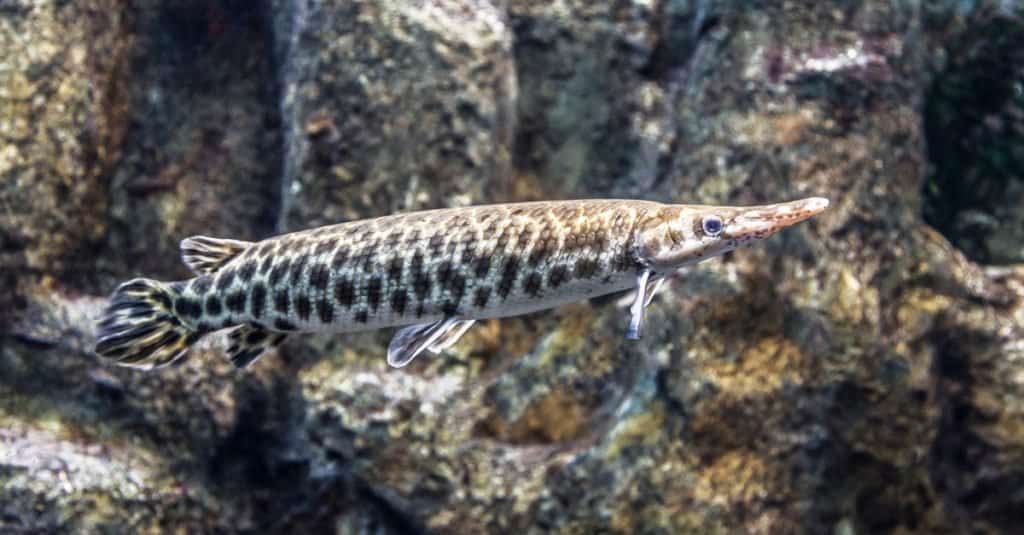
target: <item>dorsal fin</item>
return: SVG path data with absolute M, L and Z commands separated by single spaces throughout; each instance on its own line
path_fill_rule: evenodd
M 180 248 L 183 262 L 197 275 L 208 275 L 218 270 L 219 268 L 253 244 L 245 241 L 214 238 L 203 236 L 192 236 L 181 241 Z

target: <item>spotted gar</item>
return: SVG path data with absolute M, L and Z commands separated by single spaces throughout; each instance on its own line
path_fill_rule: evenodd
M 403 366 L 424 350 L 439 352 L 453 344 L 476 320 L 524 314 L 591 297 L 637 288 L 625 337 L 640 338 L 644 311 L 662 281 L 680 268 L 753 243 L 823 211 L 829 204 L 825 198 L 809 198 L 792 202 L 750 207 L 675 205 L 633 200 L 579 200 L 489 205 L 405 213 L 294 232 L 254 242 L 195 236 L 181 241 L 182 260 L 196 275 L 192 279 L 168 283 L 139 278 L 118 286 L 100 322 L 96 353 L 120 364 L 146 368 L 164 366 L 182 356 L 191 345 L 208 333 L 231 327 L 228 358 L 240 368 L 250 365 L 269 347 L 279 344 L 289 333 L 323 331 L 340 332 L 399 327 L 387 351 L 387 361 L 394 366 Z

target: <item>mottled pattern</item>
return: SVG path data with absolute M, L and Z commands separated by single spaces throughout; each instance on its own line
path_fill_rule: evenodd
M 483 318 L 505 316 L 549 308 L 574 300 L 625 289 L 635 284 L 639 263 L 632 250 L 636 230 L 668 208 L 656 203 L 640 201 L 594 200 L 493 205 L 402 214 L 329 226 L 279 236 L 251 245 L 211 275 L 198 277 L 186 285 L 175 303 L 183 322 L 221 325 L 254 323 L 276 331 L 346 331 L 429 322 L 445 317 Z

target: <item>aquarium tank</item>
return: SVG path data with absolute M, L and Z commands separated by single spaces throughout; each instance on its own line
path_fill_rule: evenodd
M 1024 4 L 1013 0 L 0 0 L 0 533 L 23 534 L 687 534 L 1007 534 L 1024 532 Z

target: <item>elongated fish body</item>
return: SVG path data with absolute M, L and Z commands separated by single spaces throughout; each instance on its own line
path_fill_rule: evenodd
M 344 332 L 402 326 L 389 348 L 388 361 L 395 366 L 404 365 L 425 349 L 439 351 L 455 342 L 476 320 L 520 315 L 587 298 L 639 287 L 627 336 L 639 337 L 643 311 L 658 283 L 678 268 L 755 241 L 824 210 L 827 200 L 814 198 L 782 204 L 747 208 L 674 205 L 632 200 L 587 200 L 490 205 L 399 214 L 290 233 L 254 243 L 198 236 L 182 241 L 182 258 L 198 276 L 170 284 L 138 278 L 119 287 L 100 325 L 99 354 L 124 364 L 145 367 L 165 365 L 182 355 L 189 346 L 206 333 L 233 327 L 228 355 L 238 366 L 246 366 L 290 332 Z

